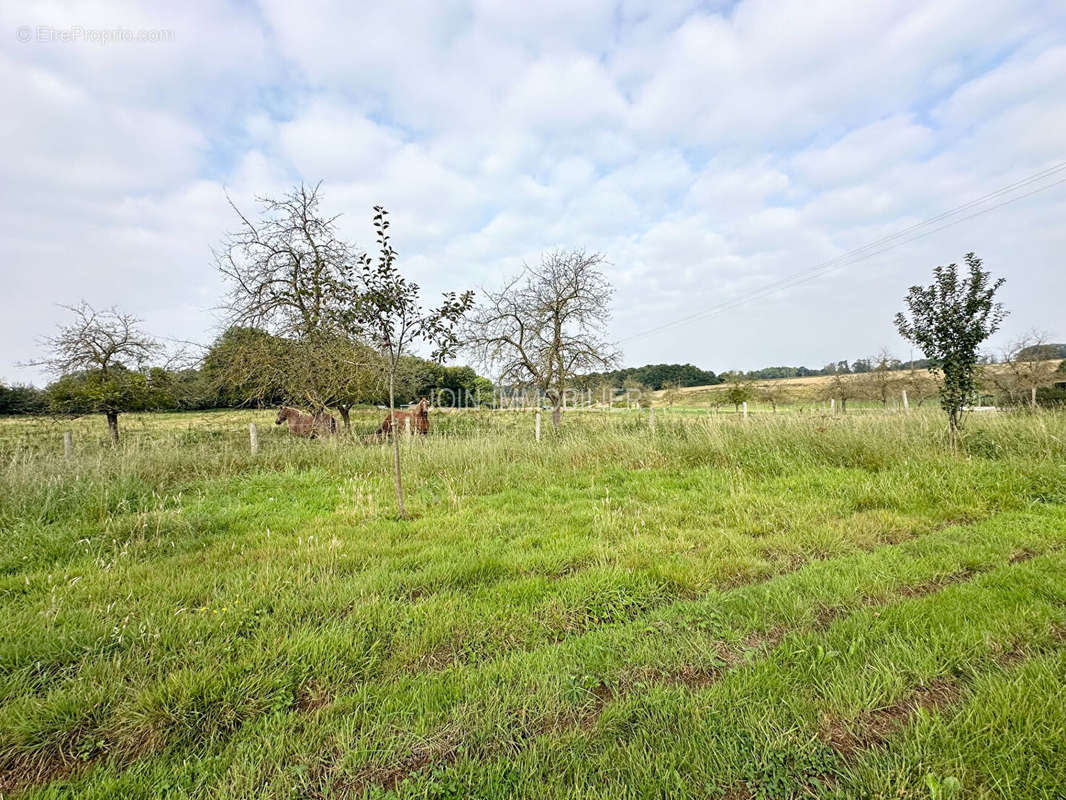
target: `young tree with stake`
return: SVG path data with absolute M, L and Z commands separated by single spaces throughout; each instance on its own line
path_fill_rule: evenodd
M 459 294 L 446 292 L 439 307 L 426 311 L 420 306 L 418 285 L 404 278 L 396 266 L 397 252 L 392 248 L 388 230 L 390 226 L 387 212 L 382 206 L 374 206 L 374 223 L 379 249 L 378 259 L 374 260 L 364 253 L 360 255 L 343 291 L 343 297 L 349 300 L 347 326 L 352 334 L 363 336 L 383 354 L 387 374 L 391 436 L 393 448 L 393 472 L 399 515 L 406 518 L 403 493 L 398 430 L 395 414 L 395 393 L 397 373 L 403 357 L 415 342 L 421 341 L 431 346 L 433 359 L 441 362 L 453 356 L 458 345 L 455 327 L 472 304 L 473 293 L 469 291 Z
M 901 336 L 919 347 L 932 364 L 929 370 L 944 377 L 939 392 L 941 406 L 947 415 L 952 448 L 957 449 L 958 432 L 962 425 L 964 412 L 976 392 L 976 374 L 981 344 L 997 331 L 1006 313 L 1001 304 L 994 301 L 995 294 L 1005 282 L 1004 278 L 992 280 L 990 272 L 982 270 L 982 261 L 972 251 L 965 256 L 968 274 L 960 278 L 958 266 L 954 263 L 934 268 L 934 282 L 928 286 L 911 286 L 905 300 L 910 314 L 898 313 L 894 319 Z

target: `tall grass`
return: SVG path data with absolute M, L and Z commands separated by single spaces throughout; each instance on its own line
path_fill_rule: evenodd
M 364 439 L 381 420 L 371 409 L 353 416 L 356 436 L 304 442 L 274 427 L 271 411 L 127 416 L 120 448 L 109 447 L 102 419 L 76 420 L 74 457 L 63 457 L 61 423 L 21 420 L 0 421 L 0 791 L 35 788 L 43 796 L 435 796 L 742 796 L 789 797 L 831 789 L 918 797 L 926 761 L 959 772 L 982 797 L 1005 785 L 1054 797 L 1054 770 L 1024 767 L 1028 754 L 1057 752 L 1053 690 L 1058 627 L 1066 624 L 1061 578 L 1066 532 L 1066 414 L 973 415 L 959 454 L 952 454 L 938 413 L 732 416 L 658 411 L 653 431 L 645 412 L 570 412 L 537 443 L 530 412 L 434 413 L 431 436 L 403 440 L 411 520 L 395 518 L 387 447 Z M 988 709 L 968 705 L 1017 694 L 1024 675 L 1046 704 L 1041 729 L 1019 734 L 1013 754 L 977 743 L 981 729 L 920 716 L 889 749 L 842 756 L 820 738 L 825 718 L 862 729 L 864 718 L 933 680 L 950 680 L 972 726 L 1019 724 L 1013 707 L 1001 699 Z M 1027 664 L 1019 676 L 1001 674 L 1008 655 Z M 249 453 L 248 423 L 261 430 L 261 451 Z

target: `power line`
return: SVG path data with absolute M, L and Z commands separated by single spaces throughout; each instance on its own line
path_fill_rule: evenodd
M 642 338 L 672 327 L 692 321 L 711 317 L 762 296 L 812 280 L 834 269 L 852 265 L 994 210 L 1049 189 L 1066 182 L 1066 177 L 1044 185 L 927 230 L 922 229 L 976 207 L 988 201 L 1057 175 L 1066 169 L 1066 160 L 968 202 L 862 246 L 848 251 L 841 255 L 752 291 L 730 301 L 702 310 L 619 340 L 620 343 Z

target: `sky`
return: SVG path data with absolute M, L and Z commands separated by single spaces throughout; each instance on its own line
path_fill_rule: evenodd
M 717 371 L 785 364 L 812 366 L 889 351 L 905 359 L 912 353 L 891 324 L 909 285 L 928 281 L 932 268 L 976 251 L 993 273 L 1008 279 L 1001 296 L 1011 315 L 988 348 L 995 351 L 1033 327 L 1066 342 L 1066 182 L 1066 171 L 971 207 L 941 231 L 927 225 L 860 260 L 836 258 L 1066 161 L 1066 4 L 1057 1 L 745 0 L 733 3 L 575 0 L 351 3 L 343 2 L 64 3 L 43 1 L 0 5 L 0 129 L 7 154 L 0 162 L 0 381 L 44 383 L 49 375 L 24 363 L 44 355 L 41 344 L 79 300 L 136 314 L 158 338 L 207 342 L 218 334 L 224 286 L 211 255 L 236 220 L 224 193 L 252 213 L 256 196 L 281 194 L 300 182 L 322 182 L 323 211 L 340 216 L 341 233 L 362 249 L 372 248 L 371 206 L 388 207 L 401 267 L 432 300 L 441 291 L 498 286 L 549 248 L 580 248 L 605 254 L 615 295 L 609 330 L 627 365 L 683 361 Z

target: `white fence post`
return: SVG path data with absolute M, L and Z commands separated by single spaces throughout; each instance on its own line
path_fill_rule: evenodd
M 654 407 L 649 407 L 649 425 L 651 430 L 654 431 L 655 427 L 655 414 Z
M 835 398 L 831 398 L 830 401 L 830 412 L 833 413 L 835 412 Z
M 748 405 L 747 401 L 743 401 L 743 418 L 746 420 L 748 416 Z
M 541 439 L 541 413 L 538 409 L 535 413 L 535 438 L 538 443 Z
M 909 413 L 909 404 L 906 390 L 905 389 L 901 391 L 902 401 L 903 408 L 906 413 Z
M 405 419 L 405 434 L 410 437 L 411 434 L 411 419 L 408 415 Z
M 259 450 L 259 442 L 256 424 L 254 422 L 249 424 L 250 446 L 252 455 L 258 454 Z
M 64 456 L 69 459 L 73 454 L 73 446 L 72 431 L 65 431 L 63 434 L 64 452 Z

